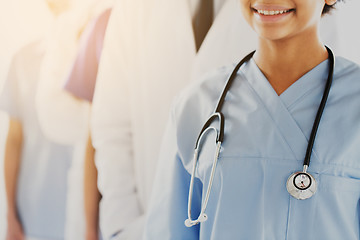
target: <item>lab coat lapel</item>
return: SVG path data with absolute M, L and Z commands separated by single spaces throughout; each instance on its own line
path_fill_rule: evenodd
M 133 107 L 135 113 L 133 119 L 136 129 L 137 136 L 135 136 L 144 148 L 141 151 L 143 155 L 146 155 L 146 159 L 156 159 L 158 154 L 151 148 L 154 144 L 145 144 L 151 142 L 155 139 L 162 139 L 163 132 L 158 130 L 163 128 L 168 118 L 168 112 L 172 103 L 171 99 L 179 93 L 190 81 L 190 77 L 193 61 L 196 55 L 195 43 L 193 34 L 190 10 L 188 5 L 188 1 L 180 0 L 145 0 L 150 2 L 143 17 L 144 32 L 140 33 L 145 35 L 139 40 L 141 46 L 140 55 L 142 57 L 136 60 L 141 62 L 140 72 L 135 70 L 136 78 L 132 78 L 131 85 L 132 96 L 137 96 L 132 102 L 140 103 Z M 155 166 L 152 161 L 148 161 L 140 168 L 151 169 Z M 152 182 L 150 181 L 143 185 L 150 185 L 145 189 L 151 189 Z M 149 171 L 144 174 L 153 174 L 154 171 Z M 145 179 L 152 179 L 152 176 Z
M 293 153 L 295 158 L 302 161 L 304 158 L 306 150 L 308 143 L 307 137 L 306 137 L 281 99 L 277 94 L 259 68 L 257 67 L 255 62 L 251 60 L 250 68 L 246 72 L 247 79 L 257 96 L 261 101 L 268 113 L 271 117 L 276 127 L 284 138 L 288 145 L 288 146 Z M 317 157 L 314 153 L 312 157 Z
M 164 106 L 163 99 L 170 99 L 177 94 L 179 90 L 185 87 L 190 82 L 190 72 L 192 68 L 193 61 L 196 55 L 196 51 L 192 27 L 190 11 L 188 1 L 180 0 L 156 0 L 149 14 L 150 14 L 146 24 L 146 33 L 143 50 L 144 54 L 143 62 L 145 70 L 141 72 L 144 89 L 144 93 L 148 94 L 152 94 L 151 89 L 155 89 L 154 93 L 159 92 L 156 89 L 164 89 L 162 97 L 156 96 L 148 98 L 144 95 L 144 99 L 152 99 L 153 102 L 146 102 L 147 107 L 145 111 L 152 110 L 157 111 L 157 106 Z M 155 118 L 167 119 L 168 115 L 165 112 Z M 169 101 L 168 108 L 172 104 Z M 153 79 L 150 81 L 147 79 Z
M 225 65 L 229 65 L 240 60 L 244 56 L 251 51 L 255 49 L 257 40 L 256 34 L 253 31 L 248 25 L 243 17 L 237 0 L 227 0 L 222 7 L 200 48 L 195 60 L 192 75 L 192 79 L 198 79 L 207 72 L 211 71 Z
M 150 15 L 147 26 L 148 34 L 156 36 L 147 38 L 156 41 L 149 43 L 158 45 L 159 49 L 153 49 L 162 54 L 170 55 L 175 52 L 179 51 L 183 53 L 183 57 L 192 58 L 196 55 L 196 50 L 190 9 L 188 1 L 180 0 L 153 0 L 154 4 L 149 14 Z M 178 46 L 182 46 L 182 49 L 177 49 Z M 183 58 L 178 60 L 183 63 Z M 174 62 L 178 59 L 173 58 Z

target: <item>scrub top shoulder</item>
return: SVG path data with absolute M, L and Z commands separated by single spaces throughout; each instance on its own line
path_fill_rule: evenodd
M 30 238 L 59 240 L 64 238 L 65 209 L 66 203 L 66 185 L 67 173 L 70 163 L 72 152 L 72 147 L 65 145 L 56 144 L 45 137 L 41 131 L 37 117 L 35 105 L 35 97 L 37 86 L 39 70 L 41 65 L 44 49 L 43 42 L 39 41 L 28 45 L 20 50 L 13 59 L 6 82 L 0 97 L 0 108 L 7 112 L 11 117 L 20 121 L 22 125 L 23 135 L 23 140 L 17 189 L 17 204 L 20 220 L 23 226 L 26 237 Z
M 192 239 L 337 239 L 358 239 L 360 222 L 359 217 L 358 204 L 360 197 L 360 151 L 357 147 L 360 143 L 360 70 L 359 66 L 341 57 L 336 57 L 333 83 L 318 131 L 308 172 L 312 174 L 318 183 L 318 190 L 312 198 L 305 200 L 298 200 L 290 196 L 286 189 L 286 182 L 291 173 L 301 170 L 312 126 L 321 100 L 329 70 L 327 59 L 300 78 L 282 94 L 278 96 L 254 61 L 250 60 L 241 67 L 234 82 L 227 95 L 222 109 L 225 119 L 225 134 L 206 211 L 209 220 L 190 228 L 184 227 L 184 221 L 187 217 L 188 192 L 192 167 L 195 142 L 204 123 L 214 111 L 218 100 L 233 67 L 221 69 L 209 75 L 182 93 L 175 102 L 163 142 L 156 182 L 145 234 L 145 239 Z M 216 147 L 215 134 L 210 134 L 203 140 L 196 172 L 192 205 L 192 219 L 197 218 L 205 197 Z M 218 127 L 216 121 L 213 126 Z

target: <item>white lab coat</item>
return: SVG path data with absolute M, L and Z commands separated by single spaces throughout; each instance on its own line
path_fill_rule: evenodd
M 35 237 L 43 239 L 62 239 L 64 235 L 66 200 L 67 189 L 66 182 L 68 170 L 70 166 L 73 149 L 70 145 L 59 144 L 46 137 L 42 131 L 36 113 L 35 97 L 37 93 L 37 87 L 39 76 L 39 71 L 44 55 L 44 41 L 38 41 L 25 46 L 14 56 L 4 88 L 0 96 L 0 108 L 5 110 L 11 117 L 20 121 L 23 129 L 23 140 L 17 186 L 17 196 L 16 200 L 18 211 L 25 233 L 27 237 Z
M 93 143 L 96 149 L 96 162 L 98 169 L 98 186 L 103 196 L 100 207 L 100 226 L 105 240 L 120 231 L 115 239 L 139 239 L 143 228 L 143 217 L 149 203 L 161 140 L 172 98 L 193 79 L 197 79 L 207 71 L 237 61 L 256 46 L 256 38 L 241 15 L 237 0 L 227 0 L 219 12 L 198 53 L 196 52 L 191 20 L 189 1 L 147 0 L 119 0 L 113 10 L 106 34 L 93 105 L 92 122 Z
M 11 60 L 15 52 L 19 50 L 20 47 L 40 37 L 52 22 L 52 18 L 46 5 L 45 1 L 41 0 L 29 1 L 22 1 L 17 0 L 11 1 L 2 2 L 0 12 L 0 28 L 2 37 L 1 40 L 0 50 L 1 54 L 0 59 L 0 93 L 7 76 Z M 0 112 L 0 180 L 0 240 L 5 239 L 6 227 L 6 204 L 4 184 L 3 157 L 5 141 L 7 130 L 8 119 L 5 113 Z M 29 7 L 31 7 L 32 11 L 28 11 Z
M 191 78 L 192 67 L 199 57 L 197 65 L 205 71 L 210 68 L 221 66 L 234 60 L 234 56 L 238 54 L 237 59 L 255 46 L 252 35 L 242 31 L 247 28 L 236 5 L 236 0 L 229 0 L 225 2 L 199 52 L 196 53 L 194 38 L 188 1 L 167 1 L 159 0 L 145 1 L 123 0 L 117 2 L 109 21 L 108 30 L 106 34 L 93 105 L 92 125 L 93 141 L 96 151 L 96 163 L 99 171 L 98 184 L 103 197 L 101 201 L 100 218 L 101 229 L 105 239 L 109 239 L 114 233 L 123 230 L 119 237 L 121 239 L 136 239 L 141 238 L 142 228 L 142 218 L 149 202 L 160 144 L 172 99 L 177 92 L 189 83 Z M 214 47 L 221 46 L 231 40 L 231 45 L 238 45 L 234 51 L 229 47 L 213 55 L 214 61 L 202 67 L 200 58 L 205 59 L 212 55 L 207 52 Z M 241 39 L 234 37 L 244 35 Z M 223 25 L 230 26 L 224 29 Z M 137 238 L 133 234 L 138 234 Z
M 70 94 L 61 89 L 77 50 L 77 40 L 80 26 L 73 23 L 79 23 L 79 18 L 71 11 L 59 16 L 54 25 L 53 31 L 49 36 L 47 50 L 42 65 L 36 99 L 38 117 L 42 130 L 47 137 L 58 143 L 70 144 L 74 146 L 74 152 L 72 158 L 71 166 L 68 172 L 67 181 L 68 189 L 67 198 L 65 230 L 64 239 L 82 239 L 85 232 L 85 223 L 82 188 L 83 184 L 83 177 L 82 160 L 84 156 L 87 136 L 89 108 L 88 104 L 79 100 L 76 101 Z
M 85 219 L 83 191 L 83 162 L 85 155 L 86 145 L 89 133 L 89 123 L 90 105 L 86 102 L 75 98 L 63 89 L 64 84 L 67 78 L 77 53 L 79 38 L 87 23 L 92 20 L 112 5 L 112 0 L 94 1 L 88 2 L 78 8 L 73 9 L 59 16 L 52 32 L 49 38 L 49 42 L 42 66 L 39 84 L 36 99 L 38 110 L 38 117 L 44 134 L 55 142 L 74 145 L 74 152 L 71 167 L 68 174 L 68 188 L 65 231 L 65 239 L 71 240 L 76 239 L 84 239 L 85 235 Z

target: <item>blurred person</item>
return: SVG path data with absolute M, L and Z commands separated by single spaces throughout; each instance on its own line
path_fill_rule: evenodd
M 110 18 L 105 40 L 94 99 L 92 115 L 92 135 L 96 153 L 95 158 L 98 169 L 98 186 L 102 196 L 100 204 L 100 225 L 104 239 L 140 239 L 143 231 L 144 217 L 148 207 L 161 140 L 173 96 L 186 85 L 206 72 L 237 60 L 239 55 L 244 54 L 256 46 L 256 37 L 241 16 L 237 0 L 217 1 L 196 1 L 120 0 L 116 3 Z
M 40 69 L 46 49 L 47 39 L 43 39 L 27 45 L 20 50 L 13 58 L 5 85 L 0 98 L 0 108 L 9 114 L 10 120 L 5 151 L 4 170 L 7 207 L 7 221 L 6 240 L 20 240 L 24 239 L 37 240 L 64 239 L 66 199 L 67 188 L 66 181 L 73 149 L 70 145 L 56 143 L 45 136 L 41 128 L 36 112 L 35 95 L 36 97 Z M 58 5 L 54 5 L 54 1 L 49 1 L 48 4 L 54 15 L 58 15 L 67 5 L 67 1 L 63 1 Z
M 33 42 L 42 37 L 53 21 L 53 16 L 48 6 L 44 0 L 34 0 L 30 1 L 24 0 L 3 1 L 0 10 L 0 27 L 2 34 L 0 48 L 0 94 L 1 92 L 7 76 L 10 64 L 15 53 L 27 44 Z M 8 131 L 8 118 L 7 114 L 0 110 L 0 183 L 0 239 L 4 240 L 6 233 L 6 201 L 4 177 L 4 162 L 5 142 Z
M 99 57 L 102 33 L 95 35 L 93 31 L 105 31 L 105 23 L 109 13 L 105 10 L 112 6 L 112 1 L 87 1 L 73 0 L 71 8 L 67 12 L 57 19 L 52 35 L 52 40 L 47 49 L 41 69 L 36 99 L 38 117 L 44 134 L 55 142 L 74 145 L 74 152 L 67 180 L 68 188 L 65 233 L 65 239 L 71 240 L 95 237 L 97 229 L 95 225 L 96 217 L 96 206 L 92 200 L 97 201 L 96 184 L 94 191 L 86 188 L 96 195 L 86 201 L 86 209 L 93 212 L 88 220 L 92 222 L 92 226 L 86 224 L 84 204 L 84 158 L 88 164 L 91 159 L 91 147 L 88 143 L 89 133 L 89 123 L 90 106 L 89 101 L 83 101 L 81 97 L 90 101 L 95 82 L 96 74 L 96 65 Z M 69 89 L 74 93 L 75 89 L 80 90 L 75 93 L 78 97 L 74 99 L 74 95 L 64 89 L 64 81 L 67 81 L 65 89 Z M 95 208 L 90 209 L 89 203 Z
M 64 88 L 78 98 L 87 101 L 91 103 L 93 98 L 94 88 L 95 90 L 96 80 L 103 42 L 108 20 L 112 9 L 106 9 L 97 17 L 87 25 L 80 39 L 79 48 L 76 59 L 72 67 L 68 78 L 65 84 Z M 97 187 L 97 171 L 94 160 L 94 149 L 92 145 L 91 137 L 89 136 L 87 143 L 84 164 L 83 163 L 84 171 L 84 195 L 85 219 L 85 240 L 99 240 L 99 203 L 101 196 Z

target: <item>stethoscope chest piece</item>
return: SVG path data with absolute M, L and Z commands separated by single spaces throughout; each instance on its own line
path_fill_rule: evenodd
M 316 193 L 317 185 L 315 178 L 310 174 L 304 171 L 300 172 L 296 172 L 290 175 L 288 179 L 286 184 L 287 190 L 291 196 L 297 199 L 302 200 L 307 199 L 311 197 Z

